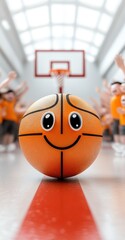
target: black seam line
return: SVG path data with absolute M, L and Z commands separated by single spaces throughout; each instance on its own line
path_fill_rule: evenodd
M 63 94 L 61 94 L 61 134 L 63 134 Z
M 56 95 L 56 101 L 53 105 L 46 108 L 41 109 L 34 111 L 31 112 L 26 114 L 26 115 L 23 116 L 23 118 L 24 118 L 29 115 L 32 114 L 42 111 L 49 109 L 55 106 L 56 106 L 56 103 L 57 105 L 59 98 L 57 93 Z
M 65 147 L 60 147 L 55 145 L 50 142 L 46 136 L 44 136 L 45 141 L 52 147 L 56 149 L 63 150 L 65 150 L 71 148 L 75 145 L 77 144 L 81 137 L 80 134 L 77 139 L 70 145 Z
M 82 135 L 87 136 L 102 137 L 104 136 L 97 134 L 82 133 L 82 134 Z
M 86 110 L 78 107 L 74 105 L 71 103 L 69 98 L 70 94 L 67 94 L 66 97 L 68 104 L 73 107 L 77 109 L 88 113 L 94 116 L 100 120 L 99 116 L 98 116 L 92 112 Z
M 60 163 L 61 170 L 60 168 L 61 180 L 63 177 L 63 152 L 61 150 L 61 159 L 60 157 L 61 165 Z
M 40 135 L 41 137 L 42 133 L 30 133 L 28 134 L 21 134 L 17 135 L 20 137 L 27 136 L 36 136 Z

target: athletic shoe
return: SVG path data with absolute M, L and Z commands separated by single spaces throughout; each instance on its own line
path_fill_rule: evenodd
M 16 145 L 13 143 L 9 144 L 6 146 L 6 151 L 9 152 L 14 151 L 16 149 Z

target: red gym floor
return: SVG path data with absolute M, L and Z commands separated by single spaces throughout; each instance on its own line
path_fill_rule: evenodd
M 82 240 L 125 240 L 125 157 L 116 157 L 109 143 L 107 146 L 103 146 L 97 159 L 86 171 L 73 178 L 70 178 L 64 181 L 59 181 L 52 178 L 46 177 L 35 170 L 25 159 L 18 148 L 15 153 L 6 153 L 0 154 L 0 240 Z

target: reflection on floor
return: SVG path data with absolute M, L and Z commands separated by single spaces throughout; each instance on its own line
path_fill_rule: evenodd
M 125 200 L 125 157 L 116 157 L 109 143 L 107 146 L 103 146 L 98 157 L 94 163 L 87 170 L 81 174 L 77 176 L 85 195 L 90 208 L 100 232 L 102 240 L 121 240 L 125 239 L 125 232 L 124 228 L 125 222 L 125 206 L 124 208 Z M 17 232 L 33 198 L 43 177 L 43 175 L 38 172 L 33 168 L 29 164 L 25 159 L 20 150 L 18 149 L 13 153 L 1 153 L 0 156 L 0 240 L 13 240 Z

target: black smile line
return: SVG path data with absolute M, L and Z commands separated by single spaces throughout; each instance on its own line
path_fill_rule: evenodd
M 60 150 L 65 150 L 71 148 L 75 145 L 77 144 L 81 137 L 80 134 L 77 139 L 70 145 L 65 147 L 60 147 L 55 145 L 50 142 L 46 136 L 44 136 L 45 141 L 52 147 Z

